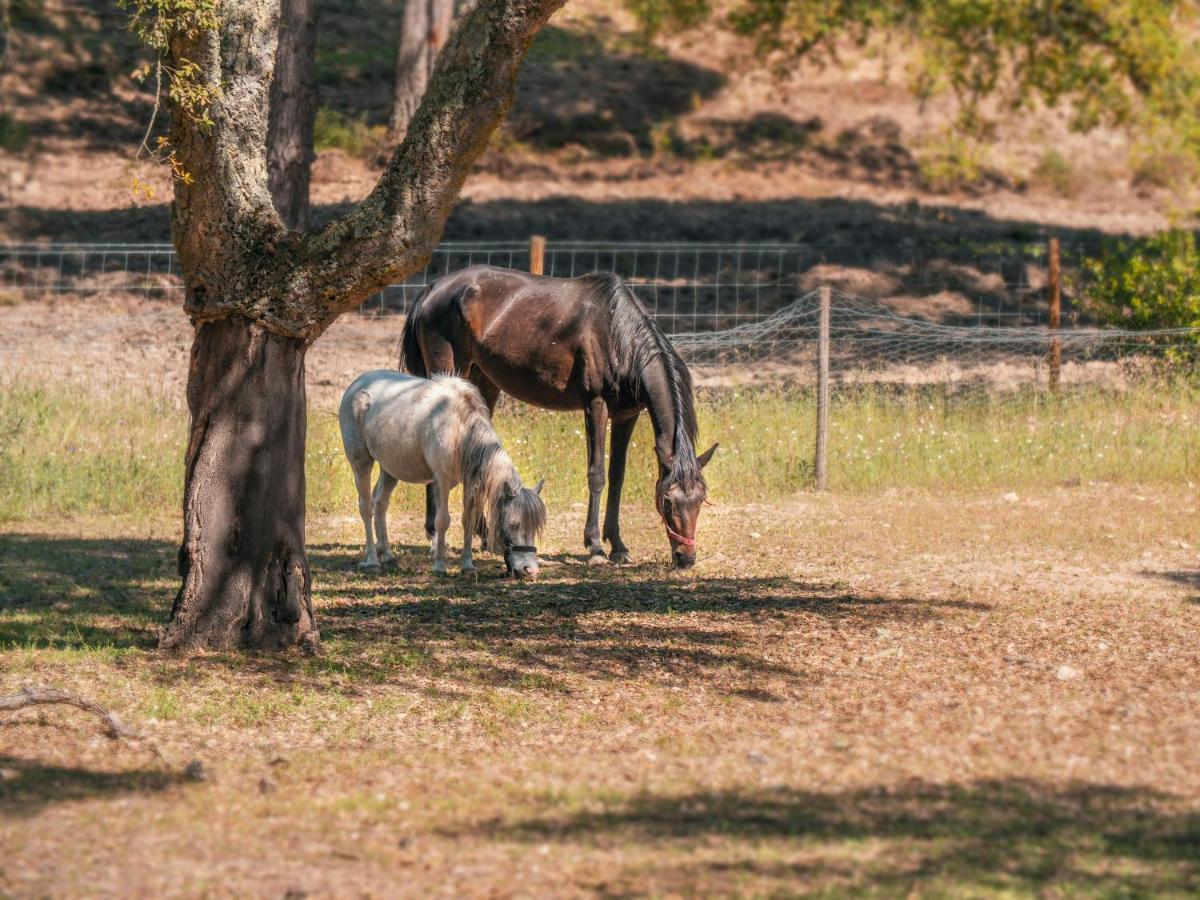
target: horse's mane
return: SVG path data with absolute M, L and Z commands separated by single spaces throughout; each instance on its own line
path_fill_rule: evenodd
M 525 489 L 510 456 L 505 451 L 492 425 L 487 405 L 478 390 L 465 380 L 450 375 L 435 375 L 433 380 L 455 384 L 465 401 L 459 449 L 464 491 L 477 496 L 478 510 L 486 524 L 487 550 L 499 553 L 505 550 L 500 544 L 502 529 L 501 520 L 506 504 L 515 510 L 522 521 L 532 524 L 535 533 L 541 532 L 545 525 L 547 514 L 544 504 L 535 492 Z M 467 526 L 473 531 L 473 523 Z
M 625 283 L 612 274 L 596 274 L 582 277 L 595 297 L 606 305 L 610 320 L 610 350 L 614 372 L 618 382 L 638 394 L 644 383 L 644 371 L 654 360 L 661 360 L 666 376 L 675 425 L 671 480 L 688 485 L 702 481 L 701 469 L 695 453 L 698 429 L 690 371 L 663 331 Z

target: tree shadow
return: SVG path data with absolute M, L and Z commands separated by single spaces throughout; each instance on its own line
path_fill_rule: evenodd
M 511 137 L 541 150 L 557 150 L 572 144 L 604 156 L 629 156 L 654 152 L 657 128 L 717 93 L 725 79 L 714 70 L 647 51 L 628 42 L 613 44 L 613 24 L 605 17 L 597 17 L 585 32 L 553 26 L 544 27 L 533 43 L 520 73 L 515 101 L 504 128 Z
M 486 556 L 477 561 L 481 576 L 440 578 L 430 575 L 427 547 L 408 545 L 393 547 L 399 558 L 396 572 L 364 577 L 353 571 L 354 549 L 334 544 L 309 547 L 314 577 L 328 601 L 318 611 L 323 639 L 332 647 L 354 646 L 357 654 L 340 654 L 324 663 L 356 678 L 410 685 L 425 684 L 431 674 L 450 681 L 461 691 L 483 686 L 533 687 L 551 692 L 569 690 L 573 677 L 612 681 L 646 678 L 679 679 L 768 703 L 789 686 L 808 686 L 829 676 L 806 668 L 800 662 L 773 660 L 761 647 L 755 631 L 766 619 L 789 621 L 813 616 L 837 620 L 842 627 L 869 629 L 883 622 L 920 621 L 954 610 L 987 610 L 987 604 L 858 594 L 839 588 L 795 582 L 785 578 L 714 578 L 681 576 L 657 565 L 596 569 L 581 565 L 561 565 L 536 582 L 502 579 L 500 562 Z
M 0 781 L 0 818 L 31 817 L 48 807 L 63 802 L 112 797 L 124 794 L 160 792 L 187 780 L 183 774 L 152 768 L 144 768 L 122 771 L 100 771 L 83 768 L 45 764 L 37 760 L 0 754 L 0 770 L 6 770 Z
M 666 869 L 617 872 L 605 887 L 616 896 L 651 876 L 668 889 L 712 888 L 747 877 L 796 886 L 830 881 L 862 892 L 896 896 L 919 890 L 1008 892 L 1051 889 L 1123 896 L 1194 890 L 1200 885 L 1200 814 L 1192 807 L 1179 812 L 1176 798 L 1152 790 L 1083 782 L 1060 784 L 1019 777 L 947 784 L 915 780 L 901 786 L 827 791 L 781 787 L 664 795 L 643 792 L 596 804 L 586 811 L 528 817 L 506 822 L 487 821 L 458 832 L 498 840 L 591 844 L 621 841 L 658 850 L 663 857 L 705 847 L 704 860 Z M 878 848 L 862 861 L 833 852 L 822 862 L 818 847 L 836 842 L 846 849 L 858 844 Z
M 860 199 L 788 198 L 773 201 L 633 199 L 597 201 L 567 195 L 532 200 L 463 201 L 455 208 L 444 235 L 448 241 L 486 241 L 518 234 L 546 234 L 554 242 L 779 242 L 797 245 L 780 274 L 781 258 L 749 248 L 743 254 L 702 251 L 663 261 L 653 250 L 568 248 L 547 254 L 548 274 L 565 275 L 614 270 L 623 277 L 653 282 L 683 264 L 687 281 L 762 284 L 752 292 L 756 314 L 768 313 L 822 284 L 879 300 L 897 312 L 947 324 L 1016 324 L 1045 318 L 1043 240 L 1047 228 L 1037 222 L 998 218 L 983 211 L 947 205 L 889 204 Z M 124 240 L 164 240 L 167 233 L 167 207 L 162 205 L 135 209 L 74 211 L 18 207 L 10 211 L 15 230 L 31 239 L 88 240 L 102 234 L 120 234 Z M 1107 236 L 1088 228 L 1055 228 L 1064 245 L 1064 264 L 1070 271 L 1084 255 L 1098 253 Z M 314 210 L 318 227 L 349 210 L 351 204 L 329 204 Z M 1069 322 L 1076 311 L 1070 290 L 1064 294 L 1064 314 Z
M 536 583 L 503 579 L 501 560 L 489 554 L 478 557 L 479 577 L 433 577 L 425 545 L 397 545 L 398 568 L 373 577 L 356 572 L 357 546 L 318 544 L 309 546 L 315 606 L 325 652 L 314 659 L 295 654 L 210 653 L 191 658 L 188 666 L 165 667 L 162 679 L 187 678 L 194 667 L 228 669 L 285 681 L 300 680 L 317 691 L 356 692 L 362 684 L 383 684 L 464 696 L 481 688 L 508 687 L 554 692 L 571 691 L 576 678 L 616 681 L 645 678 L 707 683 L 717 691 L 767 703 L 830 676 L 805 666 L 802 660 L 774 658 L 759 641 L 759 626 L 773 619 L 803 629 L 815 618 L 865 630 L 890 622 L 917 622 L 955 612 L 987 610 L 987 604 L 856 593 L 844 588 L 775 578 L 712 578 L 679 574 L 658 565 L 593 568 L 571 562 L 568 553 Z M 153 648 L 176 586 L 175 544 L 154 540 L 88 540 L 15 534 L 0 536 L 0 646 L 69 649 L 102 652 Z
M 1195 592 L 1193 596 L 1189 597 L 1190 602 L 1200 604 L 1200 569 L 1193 570 L 1183 570 L 1164 572 L 1160 571 L 1145 573 L 1175 583 L 1191 589 Z
M 127 649 L 153 647 L 157 627 L 169 606 L 175 578 L 177 545 L 165 541 L 141 539 L 77 539 L 18 533 L 0 535 L 0 646 Z

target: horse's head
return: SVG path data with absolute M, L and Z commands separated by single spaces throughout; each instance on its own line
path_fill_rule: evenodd
M 519 482 L 505 485 L 493 512 L 493 519 L 488 528 L 488 536 L 493 545 L 493 552 L 503 552 L 507 571 L 519 578 L 535 578 L 539 569 L 535 539 L 545 525 L 547 512 L 540 495 L 544 482 L 543 478 L 533 489 L 526 487 Z
M 677 568 L 686 569 L 694 565 L 696 558 L 696 530 L 700 509 L 707 497 L 707 486 L 700 472 L 709 462 L 719 445 L 715 444 L 696 459 L 698 465 L 695 474 L 682 476 L 673 469 L 663 469 L 656 486 L 656 504 L 665 525 L 674 563 Z

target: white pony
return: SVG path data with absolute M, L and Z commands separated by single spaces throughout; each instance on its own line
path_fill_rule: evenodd
M 540 497 L 543 481 L 532 489 L 525 487 L 493 428 L 485 401 L 473 384 L 454 376 L 437 376 L 427 380 L 387 369 L 361 374 L 346 390 L 339 407 L 339 423 L 346 455 L 353 470 L 366 537 L 365 557 L 358 568 L 373 573 L 394 559 L 388 544 L 386 513 L 391 494 L 398 481 L 432 485 L 437 506 L 432 550 L 434 574 L 446 574 L 446 531 L 450 521 L 448 498 L 452 488 L 462 482 L 464 539 L 460 571 L 473 572 L 472 542 L 482 516 L 485 549 L 504 554 L 507 570 L 521 578 L 536 576 L 539 566 L 533 539 L 546 523 L 546 509 Z M 375 462 L 381 465 L 373 496 L 369 484 Z M 372 515 L 377 539 L 372 539 Z

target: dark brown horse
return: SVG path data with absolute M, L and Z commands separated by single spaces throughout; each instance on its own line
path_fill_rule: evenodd
M 555 410 L 585 411 L 590 494 L 584 540 L 591 562 L 605 559 L 599 524 L 600 493 L 604 485 L 604 444 L 607 421 L 612 420 L 609 490 L 603 532 L 614 562 L 630 562 L 630 554 L 620 535 L 619 512 L 629 441 L 642 408 L 650 411 L 659 470 L 655 497 L 677 567 L 690 567 L 696 559 L 696 519 L 707 492 L 702 470 L 718 446 L 696 455 L 697 425 L 690 372 L 659 327 L 631 291 L 616 276 L 598 274 L 569 279 L 538 276 L 486 266 L 473 266 L 434 281 L 417 300 L 404 327 L 400 365 L 417 376 L 449 371 L 467 378 L 478 387 L 492 409 L 502 391 L 532 405 Z

